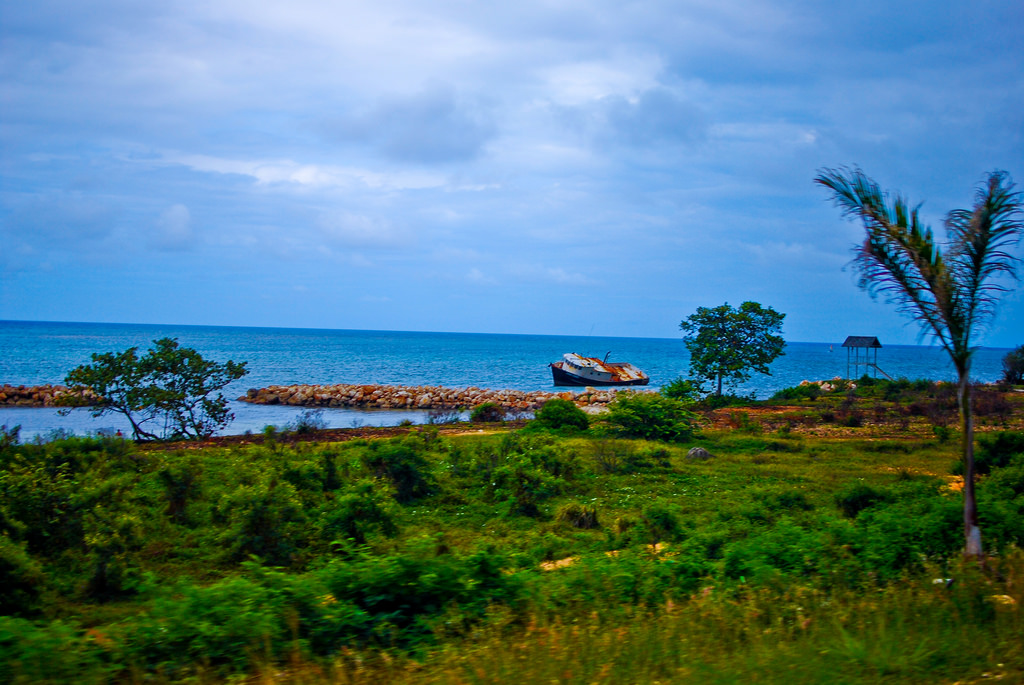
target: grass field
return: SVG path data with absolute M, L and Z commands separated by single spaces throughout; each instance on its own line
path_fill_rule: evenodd
M 988 557 L 984 564 L 961 560 L 962 516 L 956 433 L 942 388 L 880 385 L 830 396 L 785 398 L 672 418 L 690 425 L 676 443 L 630 437 L 650 426 L 600 420 L 584 431 L 540 423 L 408 427 L 378 437 L 336 431 L 298 435 L 277 431 L 197 445 L 143 445 L 98 436 L 20 445 L 9 429 L 0 445 L 0 678 L 9 682 L 663 683 L 674 682 L 1024 682 L 1024 553 L 1024 438 L 1019 395 L 1002 393 L 981 416 L 979 504 Z M 703 447 L 711 458 L 690 458 L 693 447 Z M 667 421 L 656 405 L 648 418 Z

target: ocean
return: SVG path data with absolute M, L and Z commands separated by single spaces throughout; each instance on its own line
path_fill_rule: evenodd
M 156 338 L 171 337 L 214 361 L 247 361 L 248 375 L 225 390 L 236 418 L 224 433 L 258 432 L 268 425 L 283 427 L 299 418 L 302 408 L 251 405 L 234 400 L 248 389 L 275 384 L 338 383 L 447 386 L 531 390 L 553 390 L 548 364 L 569 352 L 630 362 L 650 374 L 650 390 L 688 373 L 688 355 L 681 338 L 645 338 L 266 328 L 128 324 L 0 321 L 0 383 L 17 385 L 60 384 L 70 369 L 90 362 L 92 353 L 119 352 L 136 345 L 143 353 Z M 803 380 L 829 379 L 847 374 L 847 355 L 841 340 L 830 342 L 788 342 L 785 353 L 771 365 L 771 375 L 756 374 L 737 391 L 764 399 L 779 389 L 799 384 Z M 63 430 L 80 434 L 128 429 L 121 417 L 110 415 L 94 420 L 84 408 L 62 417 L 53 409 L 0 408 L 0 425 L 20 425 L 22 440 Z M 956 376 L 944 353 L 939 347 L 894 345 L 878 350 L 878 366 L 894 378 L 950 380 Z M 325 409 L 322 417 L 329 427 L 397 425 L 400 421 L 426 422 L 426 411 Z M 1001 377 L 1001 361 L 1009 349 L 980 348 L 974 361 L 972 379 L 987 383 Z

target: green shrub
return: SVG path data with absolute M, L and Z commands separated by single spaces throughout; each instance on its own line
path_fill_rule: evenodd
M 304 538 L 306 517 L 302 501 L 292 484 L 265 476 L 253 483 L 239 487 L 223 496 L 218 504 L 218 515 L 227 521 L 221 537 L 232 558 L 241 559 L 254 555 L 271 565 L 289 565 L 298 547 L 297 543 Z
M 536 413 L 534 424 L 550 430 L 586 430 L 589 426 L 589 419 L 586 413 L 573 402 L 569 400 L 558 398 L 549 399 Z
M 983 435 L 978 438 L 978 448 L 975 453 L 975 470 L 978 475 L 987 475 L 995 468 L 1001 468 L 1009 465 L 1015 456 L 1024 454 L 1024 432 L 1005 431 L 988 435 Z M 955 463 L 951 471 L 954 475 L 964 475 L 964 465 L 962 460 Z
M 653 544 L 662 541 L 669 541 L 678 539 L 681 535 L 682 531 L 678 509 L 675 505 L 665 503 L 661 501 L 656 501 L 642 508 L 640 523 L 648 541 Z
M 353 559 L 333 561 L 316 573 L 336 601 L 353 605 L 370 619 L 371 631 L 360 636 L 387 646 L 403 645 L 431 634 L 430 617 L 441 615 L 449 607 L 457 606 L 463 620 L 479 619 L 491 603 L 516 603 L 522 590 L 518 575 L 502 572 L 510 563 L 494 549 L 484 549 L 466 556 L 439 554 L 437 541 L 430 537 L 413 542 L 406 550 L 387 556 L 360 554 Z
M 578 529 L 593 529 L 600 526 L 598 519 L 596 507 L 574 503 L 570 503 L 563 506 L 559 511 L 557 515 L 557 520 Z
M 40 625 L 28 620 L 0 615 L 0 682 L 15 683 L 55 683 L 98 684 L 113 682 L 120 667 L 108 664 L 104 658 L 104 650 L 95 640 L 85 637 L 81 628 L 57 620 L 48 624 Z
M 679 442 L 689 439 L 696 432 L 693 425 L 696 415 L 686 409 L 686 405 L 679 401 L 653 393 L 642 393 L 620 392 L 610 404 L 606 420 L 623 437 Z
M 771 400 L 816 400 L 821 394 L 821 389 L 819 385 L 815 383 L 807 383 L 809 384 L 785 388 L 778 391 L 772 396 Z
M 1003 373 L 1003 382 L 1016 385 L 1024 384 L 1024 344 L 1008 353 L 1004 357 L 1002 361 Z
M 470 414 L 470 421 L 478 423 L 487 423 L 504 421 L 506 416 L 506 409 L 496 402 L 485 402 L 473 408 Z
M 1004 549 L 1011 545 L 1024 546 L 1024 459 L 1018 457 L 1009 464 L 994 470 L 991 475 L 981 481 L 978 487 L 978 510 L 983 532 L 987 540 L 986 545 L 999 549 Z
M 364 464 L 375 477 L 387 479 L 394 487 L 396 500 L 401 503 L 407 503 L 429 494 L 433 487 L 433 480 L 429 470 L 429 465 L 421 453 L 414 437 L 408 440 L 391 440 L 370 443 L 370 448 L 363 456 Z
M 26 551 L 23 544 L 19 544 L 9 539 L 8 535 L 0 534 L 0 615 L 19 616 L 28 616 L 34 614 L 39 607 L 39 596 L 45 580 L 42 568 Z
M 963 547 L 963 504 L 958 498 L 942 496 L 939 481 L 910 481 L 890 495 L 892 499 L 884 504 L 878 501 L 860 512 L 856 520 L 862 534 L 860 542 L 862 563 L 883 578 L 895 577 L 908 570 L 920 571 L 927 562 L 937 562 L 948 558 Z
M 562 481 L 524 458 L 509 459 L 506 463 L 495 469 L 492 475 L 492 492 L 495 500 L 506 503 L 509 508 L 509 513 L 533 517 L 540 515 L 540 504 L 563 491 Z
M 395 535 L 397 531 L 392 510 L 393 505 L 389 505 L 373 482 L 364 480 L 356 483 L 325 508 L 320 517 L 320 525 L 325 539 L 329 542 L 343 540 L 358 544 L 366 543 L 368 535 L 375 533 L 389 537 Z
M 280 596 L 257 580 L 235 576 L 204 586 L 198 586 L 186 581 L 165 589 L 148 605 L 147 611 L 129 622 L 125 634 L 127 656 L 136 662 L 184 676 L 201 663 L 223 675 L 250 670 L 260 658 L 276 658 L 289 643 L 287 626 Z
M 691 404 L 700 400 L 703 395 L 699 382 L 678 377 L 660 388 L 659 393 L 666 397 L 684 402 L 684 403 Z
M 846 518 L 854 518 L 864 510 L 879 503 L 890 501 L 892 497 L 887 493 L 877 490 L 869 485 L 860 482 L 850 484 L 835 495 L 835 502 Z

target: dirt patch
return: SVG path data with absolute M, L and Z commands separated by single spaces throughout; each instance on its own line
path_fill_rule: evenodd
M 447 436 L 492 434 L 522 428 L 526 423 L 525 419 L 500 423 L 457 423 L 453 424 L 346 428 L 326 429 L 301 433 L 293 432 L 276 432 L 271 440 L 262 434 L 216 436 L 202 441 L 188 441 L 149 443 L 144 443 L 140 446 L 144 449 L 163 451 L 200 449 L 214 447 L 227 447 L 265 444 L 272 441 L 277 444 L 292 444 L 312 442 L 321 443 L 342 442 L 359 439 L 373 439 L 390 438 L 436 430 L 438 435 Z

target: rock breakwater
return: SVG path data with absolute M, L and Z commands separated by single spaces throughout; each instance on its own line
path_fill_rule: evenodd
M 99 399 L 90 389 L 74 389 L 61 385 L 48 385 L 31 386 L 19 385 L 20 386 L 6 385 L 0 386 L 0 406 L 14 407 L 49 407 L 60 406 L 57 402 L 58 398 L 69 396 L 75 398 L 75 405 L 80 406 L 95 405 Z
M 471 387 L 463 389 L 438 386 L 406 386 L 335 384 L 331 385 L 275 385 L 258 389 L 251 389 L 238 400 L 256 404 L 319 407 L 350 407 L 392 409 L 448 409 L 471 408 L 489 402 L 496 403 L 508 410 L 531 411 L 539 408 L 550 399 L 559 398 L 573 401 L 579 406 L 601 408 L 615 398 L 617 390 L 599 390 L 589 387 L 580 392 L 561 392 L 502 390 L 494 390 Z

